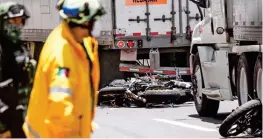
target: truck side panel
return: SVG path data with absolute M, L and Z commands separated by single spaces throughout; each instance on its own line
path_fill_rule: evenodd
M 26 25 L 22 31 L 22 39 L 28 41 L 44 41 L 47 37 L 51 30 L 55 28 L 59 23 L 59 17 L 55 7 L 56 3 L 56 0 L 8 0 L 20 3 L 25 5 L 29 12 L 30 16 L 30 17 Z M 0 3 L 6 2 L 6 0 L 0 0 Z
M 145 33 L 146 24 L 143 21 L 138 23 L 136 22 L 129 22 L 129 19 L 134 19 L 138 16 L 140 19 L 144 19 L 145 17 L 145 15 L 146 9 L 144 5 L 133 6 L 126 6 L 125 3 L 127 1 L 123 0 L 119 0 L 115 2 L 116 18 L 116 25 L 117 29 L 122 30 L 126 30 L 122 33 L 133 36 L 131 35 L 134 33 L 139 32 L 145 35 L 146 31 Z
M 130 5 L 126 4 L 127 0 L 118 0 L 120 1 L 116 1 L 116 21 L 117 29 L 124 29 L 126 30 L 125 35 L 130 36 L 132 36 L 136 34 L 136 33 L 140 33 L 144 35 L 146 34 L 145 30 L 146 26 L 146 22 L 141 20 L 138 24 L 136 21 L 129 21 L 129 19 L 135 19 L 138 15 L 140 19 L 144 19 L 147 17 L 145 16 L 146 10 L 146 5 L 141 3 Z M 163 0 L 161 4 L 153 4 L 149 3 L 150 21 L 149 25 L 150 23 L 151 32 L 158 32 L 164 35 L 168 35 L 166 33 L 171 31 L 171 22 L 168 20 L 164 21 L 155 21 L 154 19 L 158 18 L 162 18 L 163 14 L 166 18 L 171 18 L 171 13 L 170 15 L 172 4 L 172 0 Z M 175 26 L 177 29 L 177 33 L 179 33 L 180 29 L 180 19 L 183 23 L 182 27 L 184 33 L 185 32 L 186 24 L 187 26 L 186 19 L 186 15 L 183 10 L 185 10 L 186 6 L 186 4 L 185 0 L 182 0 L 181 5 L 182 9 L 180 11 L 179 6 L 179 0 L 175 0 L 174 2 L 175 12 Z M 190 10 L 191 11 L 190 16 L 195 16 L 196 13 L 198 13 L 198 8 L 197 10 L 196 5 L 191 2 L 189 2 Z M 182 18 L 181 20 L 180 17 L 180 12 L 182 12 Z M 157 0 L 156 3 L 158 2 Z
M 28 41 L 44 41 L 52 30 L 60 23 L 60 20 L 58 12 L 55 6 L 56 6 L 57 0 L 9 0 L 10 1 L 19 2 L 17 3 L 25 4 L 30 14 L 30 17 L 26 25 L 22 31 L 22 39 Z M 101 0 L 102 3 L 106 10 L 107 14 L 101 18 L 102 19 L 97 22 L 96 23 L 94 29 L 93 34 L 96 38 L 97 36 L 99 40 L 104 40 L 104 41 L 98 41 L 105 43 L 106 39 L 108 42 L 112 40 L 113 39 L 109 39 L 109 36 L 111 36 L 112 26 L 111 2 L 110 0 Z M 7 0 L 0 0 L 0 3 L 6 2 Z M 106 34 L 100 31 L 106 31 Z
M 116 30 L 115 34 L 116 38 L 116 49 L 124 49 L 129 47 L 118 47 L 118 41 L 124 41 L 126 45 L 126 40 L 135 40 L 135 48 L 141 48 L 136 41 L 141 39 L 143 43 L 143 48 L 152 48 L 189 46 L 190 44 L 190 40 L 186 38 L 190 36 L 189 32 L 192 27 L 199 22 L 194 17 L 200 17 L 200 15 L 196 5 L 191 2 L 187 0 L 149 0 L 148 7 L 145 1 L 127 0 L 117 0 L 115 3 L 116 15 Z M 187 5 L 190 11 L 189 16 L 189 20 L 187 20 Z M 147 19 L 147 11 L 149 15 L 149 19 Z M 189 24 L 190 26 L 189 30 L 186 29 Z M 174 8 L 174 14 L 171 14 L 173 10 Z M 172 28 L 174 25 L 174 29 Z
M 92 33 L 98 40 L 100 45 L 112 45 L 113 41 L 112 32 L 113 25 L 112 18 L 112 1 L 110 0 L 100 0 L 106 12 L 106 15 L 102 16 L 95 24 L 94 29 Z
M 30 12 L 31 18 L 29 18 L 27 25 L 26 24 L 25 29 L 52 29 L 54 28 L 58 25 L 59 21 L 59 17 L 55 8 L 56 1 L 52 0 L 24 0 L 24 3 Z
M 257 41 L 260 43 L 262 43 L 262 0 L 234 0 L 233 3 L 234 13 L 233 11 L 234 25 L 234 38 L 235 40 L 244 41 L 242 40 L 249 41 Z

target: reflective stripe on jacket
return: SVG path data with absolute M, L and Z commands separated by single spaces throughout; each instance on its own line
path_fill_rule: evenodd
M 67 24 L 63 22 L 63 23 L 54 29 L 47 39 L 40 54 L 39 62 L 35 76 L 34 85 L 31 94 L 25 122 L 23 128 L 28 138 L 52 138 L 54 137 L 59 138 L 64 137 L 71 138 L 89 138 L 92 131 L 92 122 L 95 112 L 95 105 L 97 102 L 97 94 L 100 76 L 98 54 L 98 43 L 94 38 L 90 37 L 84 39 L 84 44 L 87 51 L 86 53 L 80 44 L 75 41 L 69 31 Z M 90 71 L 90 66 L 86 55 L 88 55 L 92 65 L 92 71 Z

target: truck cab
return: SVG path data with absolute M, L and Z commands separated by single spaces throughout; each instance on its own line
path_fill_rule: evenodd
M 251 99 L 257 98 L 261 99 L 262 89 L 262 9 L 262 0 L 201 0 L 199 1 L 194 1 L 203 11 L 204 18 L 196 25 L 193 31 L 190 52 L 190 68 L 192 76 L 192 83 L 195 85 L 193 90 L 195 105 L 196 109 L 200 116 L 215 116 L 218 110 L 220 101 L 228 100 L 232 101 L 237 98 L 240 106 Z

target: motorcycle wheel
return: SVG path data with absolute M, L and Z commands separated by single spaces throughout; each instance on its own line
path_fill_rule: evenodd
M 126 90 L 126 88 L 124 87 L 105 87 L 100 90 L 99 91 L 100 93 L 109 92 L 125 92 Z
M 242 124 L 246 123 L 247 120 L 251 120 L 248 118 L 253 118 L 252 114 L 256 114 L 252 112 L 260 112 L 258 113 L 262 114 L 262 105 L 260 101 L 256 99 L 254 100 L 252 100 L 245 103 L 232 112 L 222 123 L 219 129 L 219 132 L 222 137 L 227 137 L 239 135 L 241 133 L 247 130 L 248 129 L 247 125 L 242 125 Z M 261 116 L 260 114 L 259 119 L 260 120 L 261 120 Z M 245 123 L 240 123 L 240 122 L 244 122 Z M 237 126 L 234 128 L 232 127 Z M 259 121 L 261 122 L 263 121 Z M 261 128 L 261 125 L 260 126 Z M 234 131 L 236 132 L 233 132 Z
M 101 103 L 101 102 L 110 101 L 115 99 L 119 100 L 118 99 L 122 97 L 120 96 L 123 96 L 126 90 L 126 88 L 124 87 L 106 87 L 102 88 L 100 91 L 99 89 L 98 100 L 98 105 L 97 103 L 98 107 Z
M 181 95 L 185 93 L 181 90 L 177 89 L 175 90 L 147 90 L 144 92 L 142 92 L 138 93 L 138 96 L 140 96 L 146 99 L 147 101 L 147 103 L 161 104 L 162 103 L 173 103 L 179 100 L 177 99 L 180 99 Z

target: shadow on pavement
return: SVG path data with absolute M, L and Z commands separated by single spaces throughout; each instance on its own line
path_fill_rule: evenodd
M 144 107 L 137 107 L 136 105 L 126 106 L 106 105 L 102 105 L 96 107 L 101 108 L 103 108 L 101 109 L 106 108 L 134 108 L 149 109 L 156 109 L 171 108 L 187 107 L 193 107 L 194 105 L 194 103 L 190 101 L 188 102 L 186 102 L 182 104 L 149 104 L 148 106 Z
M 216 117 L 210 118 L 212 117 L 201 117 L 197 114 L 194 114 L 188 115 L 189 117 L 201 119 L 201 121 L 211 123 L 217 124 L 221 124 L 226 117 L 231 113 L 229 112 L 225 112 L 227 113 L 218 113 Z M 218 127 L 219 129 L 219 126 Z
M 255 137 L 251 135 L 240 135 L 238 136 L 228 137 L 226 138 L 222 137 L 219 139 L 226 139 L 229 138 L 227 139 L 232 138 L 258 138 L 260 137 Z
M 190 102 L 186 102 L 182 104 L 154 104 L 148 107 L 145 108 L 150 109 L 166 108 L 173 108 L 188 107 L 193 107 L 194 105 L 194 103 Z

